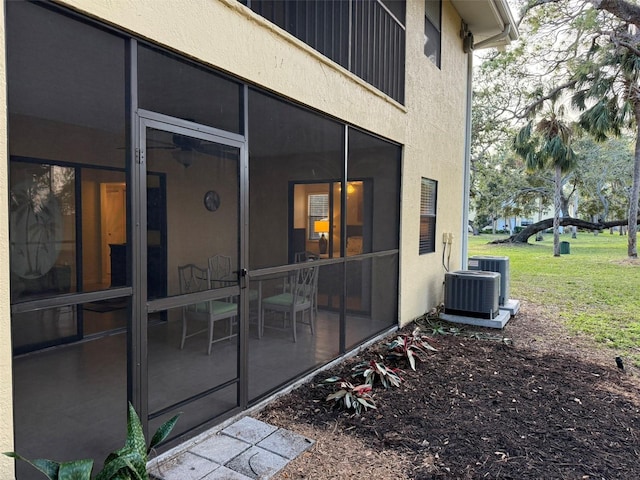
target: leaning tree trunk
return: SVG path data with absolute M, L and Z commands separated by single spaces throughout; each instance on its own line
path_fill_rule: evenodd
M 560 213 L 562 205 L 561 202 L 562 176 L 562 172 L 560 166 L 556 164 L 555 168 L 554 185 L 555 183 L 554 195 L 554 221 L 553 225 L 554 243 L 554 256 L 560 256 L 560 238 L 559 234 L 560 220 Z
M 635 102 L 635 115 L 637 131 L 636 140 L 634 164 L 633 175 L 633 183 L 630 201 L 628 231 L 628 256 L 631 258 L 637 258 L 637 225 L 638 209 L 640 186 L 640 100 Z
M 548 218 L 530 225 L 518 233 L 511 236 L 505 239 L 500 239 L 489 242 L 494 244 L 509 243 L 528 243 L 528 239 L 537 233 L 552 227 L 554 222 L 554 218 Z M 617 226 L 626 226 L 629 221 L 628 219 L 600 222 L 596 223 L 570 217 L 565 217 L 560 219 L 560 226 L 575 226 L 584 229 L 597 231 Z

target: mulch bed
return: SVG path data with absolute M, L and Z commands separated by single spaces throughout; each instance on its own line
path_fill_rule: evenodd
M 349 376 L 354 364 L 386 353 L 385 342 L 373 346 L 329 371 L 319 374 L 312 383 L 301 387 L 275 401 L 259 414 L 263 420 L 310 435 L 314 432 L 337 432 L 344 438 L 351 437 L 361 447 L 383 459 L 403 458 L 389 478 L 433 479 L 444 478 L 471 479 L 635 479 L 640 478 L 640 388 L 634 369 L 618 370 L 612 356 L 609 364 L 555 351 L 541 351 L 496 340 L 486 340 L 465 336 L 435 335 L 432 344 L 438 349 L 412 371 L 407 364 L 399 363 L 404 381 L 400 388 L 374 388 L 377 409 L 364 412 L 359 416 L 338 409 L 323 400 L 337 387 L 319 383 L 332 375 Z M 303 459 L 279 478 L 348 478 L 352 475 L 367 473 L 365 454 L 353 469 L 348 464 L 323 476 L 321 465 L 311 472 Z M 324 450 L 334 450 L 335 459 L 352 444 L 346 442 L 341 445 L 321 445 Z M 318 462 L 310 456 L 306 463 Z

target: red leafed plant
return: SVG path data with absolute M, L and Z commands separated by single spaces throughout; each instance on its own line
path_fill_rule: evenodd
M 350 382 L 339 377 L 332 377 L 323 381 L 323 383 L 339 383 L 339 390 L 327 396 L 326 401 L 333 401 L 342 408 L 346 410 L 353 410 L 358 415 L 364 410 L 377 408 L 371 393 L 372 388 L 370 384 L 354 385 Z
M 355 375 L 362 375 L 365 379 L 365 383 L 373 387 L 377 379 L 385 389 L 387 389 L 392 386 L 399 387 L 403 380 L 400 375 L 401 371 L 399 368 L 392 368 L 385 365 L 381 361 L 371 360 L 368 362 L 362 362 L 356 365 L 353 369 Z
M 395 340 L 388 344 L 389 356 L 394 357 L 406 358 L 414 372 L 416 369 L 416 360 L 423 361 L 427 354 L 427 351 L 438 351 L 428 343 L 428 337 L 422 334 L 419 328 L 415 328 L 412 333 L 399 335 Z

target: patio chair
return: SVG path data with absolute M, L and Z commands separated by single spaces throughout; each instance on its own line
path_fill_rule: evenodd
M 299 263 L 309 261 L 314 261 L 320 259 L 319 255 L 313 252 L 307 251 L 303 251 L 301 252 L 296 252 L 294 257 L 295 263 Z M 313 304 L 313 309 L 316 316 L 318 311 L 317 298 L 317 289 L 316 289 L 312 298 Z
M 211 354 L 213 343 L 230 338 L 238 334 L 233 332 L 233 327 L 237 322 L 238 308 L 236 303 L 228 301 L 209 300 L 182 307 L 182 320 L 183 324 L 181 344 L 180 348 L 183 349 L 186 339 L 204 332 L 208 332 L 208 340 L 207 355 Z M 178 267 L 178 271 L 181 294 L 185 294 L 209 290 L 212 282 L 208 268 L 201 268 L 193 264 L 183 265 Z M 220 320 L 228 320 L 226 336 L 214 340 L 214 323 Z M 188 333 L 189 324 L 200 323 L 207 322 L 207 327 Z
M 221 287 L 229 286 L 237 281 L 237 277 L 232 275 L 231 258 L 223 255 L 215 255 L 208 258 L 208 263 L 211 282 L 211 288 L 223 288 Z
M 317 260 L 320 258 L 318 254 L 308 251 L 303 251 L 299 252 L 294 253 L 294 259 L 295 263 L 300 263 L 306 261 L 313 260 Z
M 211 279 L 212 288 L 220 288 L 233 285 L 238 282 L 236 273 L 232 271 L 231 257 L 223 255 L 215 255 L 208 258 L 208 262 Z M 250 288 L 248 292 L 249 300 L 251 302 L 258 300 L 258 290 Z
M 289 283 L 288 291 L 265 298 L 261 301 L 261 310 L 259 313 L 259 336 L 262 336 L 264 329 L 264 319 L 266 311 L 272 311 L 281 312 L 290 319 L 294 343 L 297 341 L 297 335 L 296 328 L 298 313 L 301 313 L 301 322 L 304 323 L 306 313 L 308 312 L 309 316 L 308 322 L 312 334 L 315 334 L 315 321 L 314 300 L 317 288 L 318 266 L 309 266 L 297 270 L 293 281 Z

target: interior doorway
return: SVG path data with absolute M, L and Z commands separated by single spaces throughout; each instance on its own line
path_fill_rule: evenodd
M 101 237 L 102 242 L 101 246 L 102 254 L 102 283 L 106 286 L 110 285 L 112 276 L 110 256 L 111 254 L 110 245 L 124 245 L 126 242 L 126 185 L 123 183 L 100 183 L 100 192 L 101 229 L 103 233 Z
M 295 263 L 313 258 L 328 258 L 349 257 L 371 252 L 372 237 L 371 233 L 372 183 L 371 179 L 359 179 L 346 182 L 346 189 L 344 193 L 341 181 L 313 182 L 294 182 L 291 187 L 290 202 L 289 263 Z M 361 313 L 370 311 L 371 297 L 370 266 L 365 263 L 350 263 L 345 302 L 348 311 Z M 321 281 L 319 285 L 318 303 L 330 309 L 337 309 L 340 304 L 341 291 L 333 281 Z M 343 197 L 345 222 L 343 227 Z M 344 244 L 342 231 L 345 227 Z
M 292 186 L 290 205 L 291 214 L 289 240 L 289 263 L 305 260 L 309 257 L 322 258 L 340 257 L 340 241 L 334 241 L 336 234 L 339 239 L 339 211 L 340 203 L 335 201 L 332 193 L 336 182 L 296 182 Z

